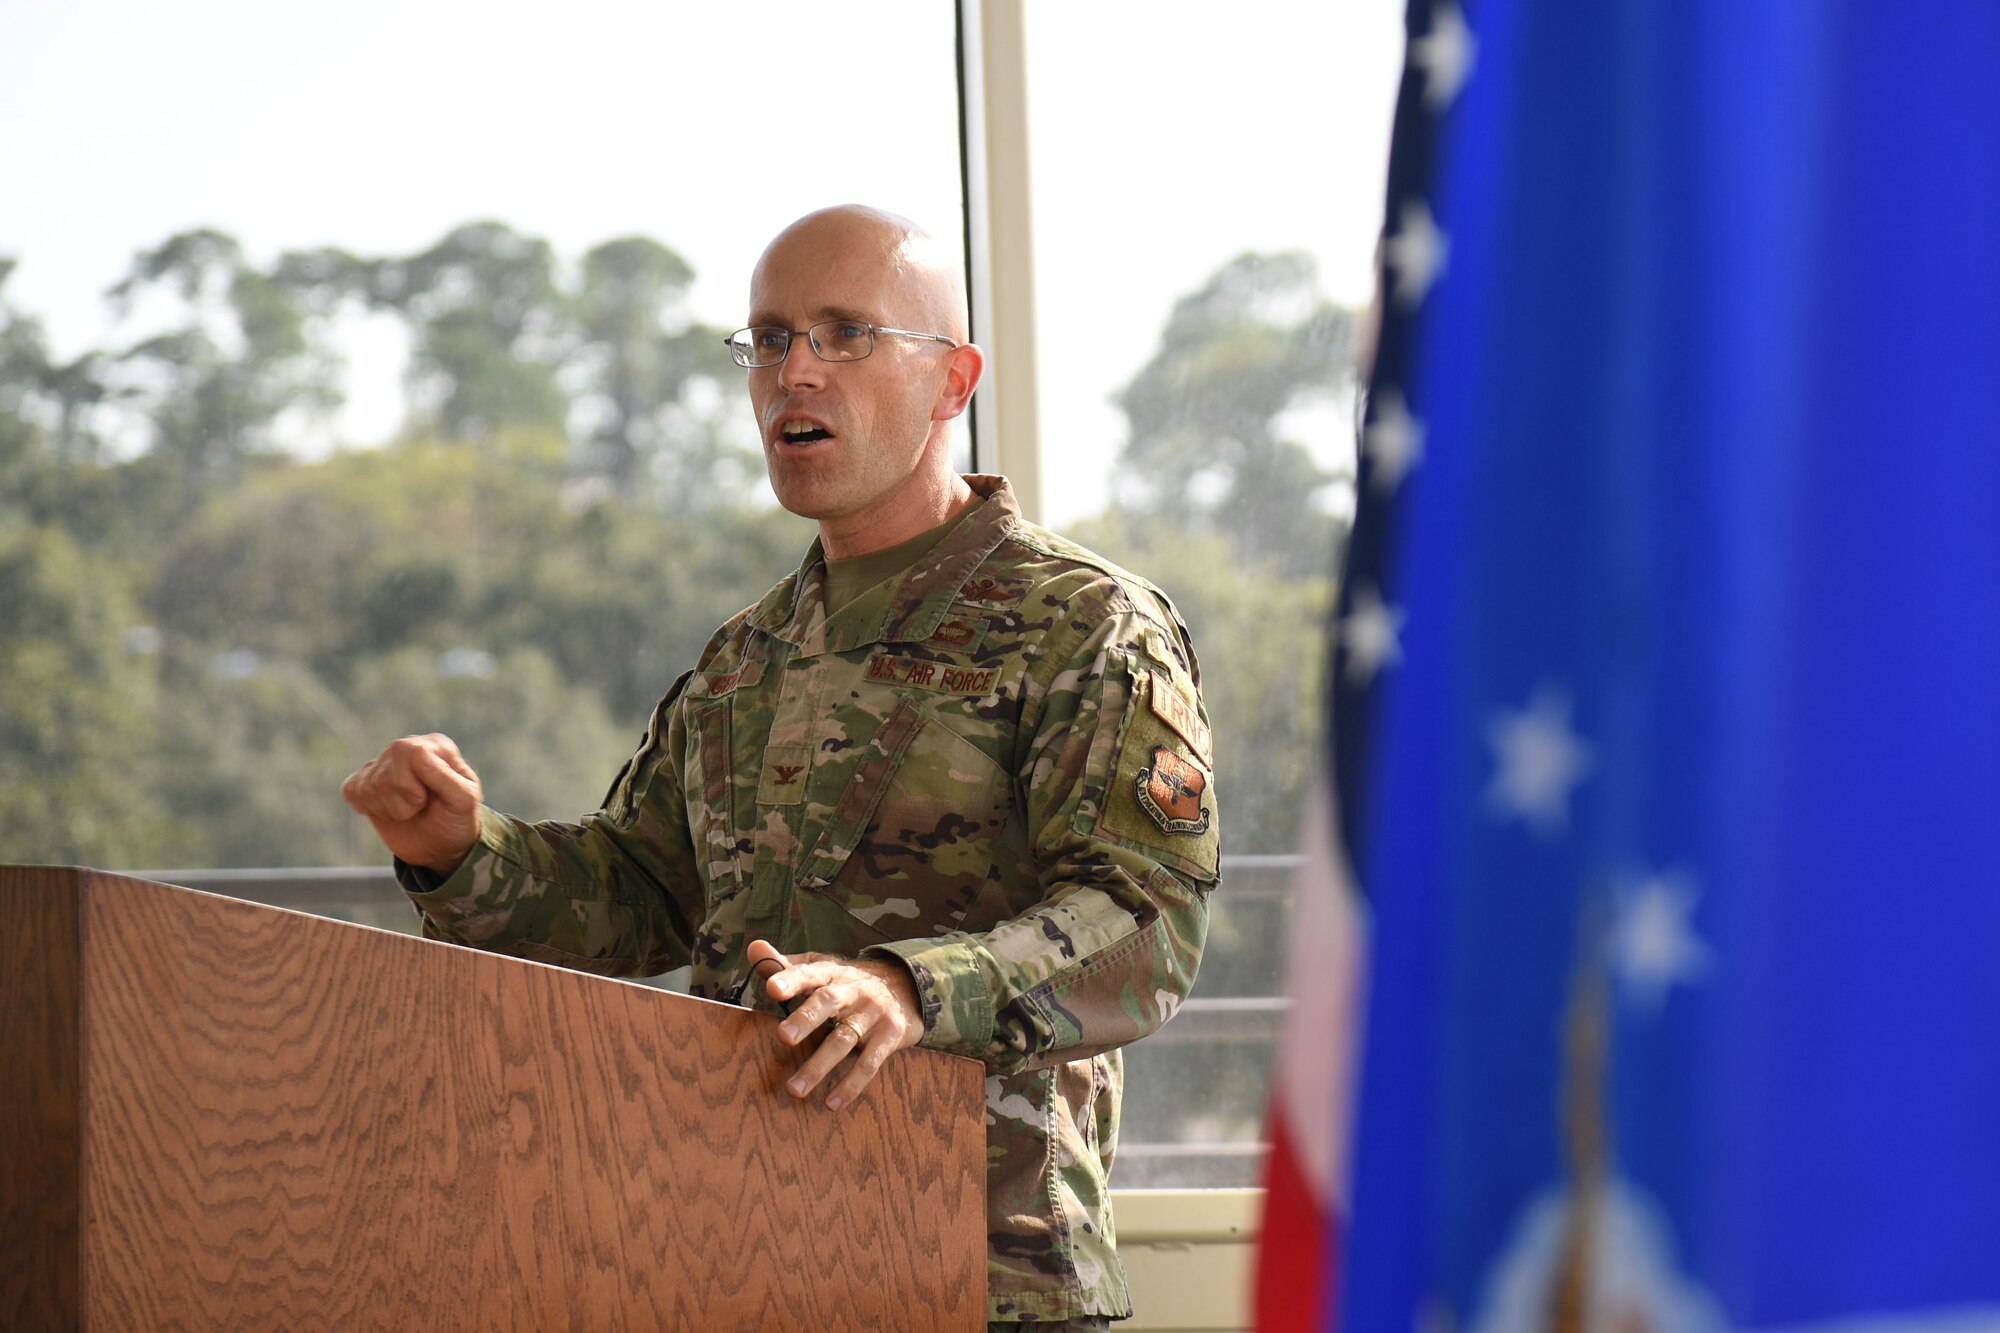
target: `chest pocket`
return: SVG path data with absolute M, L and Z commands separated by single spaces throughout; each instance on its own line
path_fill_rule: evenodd
M 985 885 L 1007 812 L 1005 772 L 969 743 L 905 696 L 858 753 L 804 865 L 800 886 L 830 898 L 863 929 L 855 933 L 862 942 L 920 937 L 957 927 Z
M 726 674 L 696 677 L 688 686 L 686 712 L 687 737 L 686 796 L 688 822 L 711 894 L 727 895 L 744 886 L 743 850 L 736 831 L 735 794 L 738 759 L 734 751 L 737 738 L 732 720 L 734 693 L 739 685 L 754 684 L 762 676 L 762 660 L 753 660 Z
M 735 845 L 733 810 L 734 781 L 730 766 L 732 737 L 730 700 L 726 697 L 690 704 L 687 713 L 689 754 L 687 791 L 688 824 L 703 862 L 704 875 L 713 891 L 727 893 L 740 886 L 741 877 Z

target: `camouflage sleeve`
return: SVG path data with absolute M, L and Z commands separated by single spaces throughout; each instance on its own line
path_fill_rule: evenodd
M 479 841 L 448 879 L 398 861 L 397 876 L 422 916 L 425 936 L 609 976 L 649 976 L 686 964 L 702 894 L 677 771 L 685 747 L 679 700 L 691 673 L 682 677 L 656 708 L 644 742 L 616 779 L 601 810 L 576 824 L 520 821 L 481 807 Z
M 1177 624 L 1171 631 L 1127 608 L 1070 633 L 1067 652 L 1053 639 L 1045 668 L 1032 671 L 1023 711 L 1027 739 L 1015 780 L 1038 869 L 1041 900 L 993 928 L 873 946 L 866 953 L 901 958 L 915 978 L 926 1030 L 922 1044 L 980 1059 L 995 1073 L 1024 1071 L 1091 1055 L 1142 1037 L 1170 1019 L 1193 984 L 1206 931 L 1208 894 L 1217 882 L 1219 862 L 1212 758 L 1191 649 Z

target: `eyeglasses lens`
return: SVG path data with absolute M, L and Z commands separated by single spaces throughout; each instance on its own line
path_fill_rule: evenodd
M 814 350 L 824 359 L 830 361 L 850 361 L 866 357 L 872 349 L 872 331 L 867 324 L 848 320 L 833 320 L 812 326 L 809 332 Z

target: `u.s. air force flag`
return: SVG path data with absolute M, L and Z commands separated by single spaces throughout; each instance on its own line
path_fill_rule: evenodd
M 1337 1317 L 1350 1330 L 2000 1330 L 2000 5 L 1981 0 L 1420 1 L 1414 4 L 1384 248 L 1385 324 L 1364 438 L 1361 511 L 1340 616 L 1336 717 L 1346 837 L 1373 915 L 1366 1029 Z

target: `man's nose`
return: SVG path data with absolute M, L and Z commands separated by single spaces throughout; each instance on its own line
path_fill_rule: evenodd
M 809 337 L 804 331 L 792 335 L 785 357 L 778 365 L 780 386 L 787 389 L 805 386 L 816 386 L 824 382 L 824 368 L 825 364 L 812 349 Z

